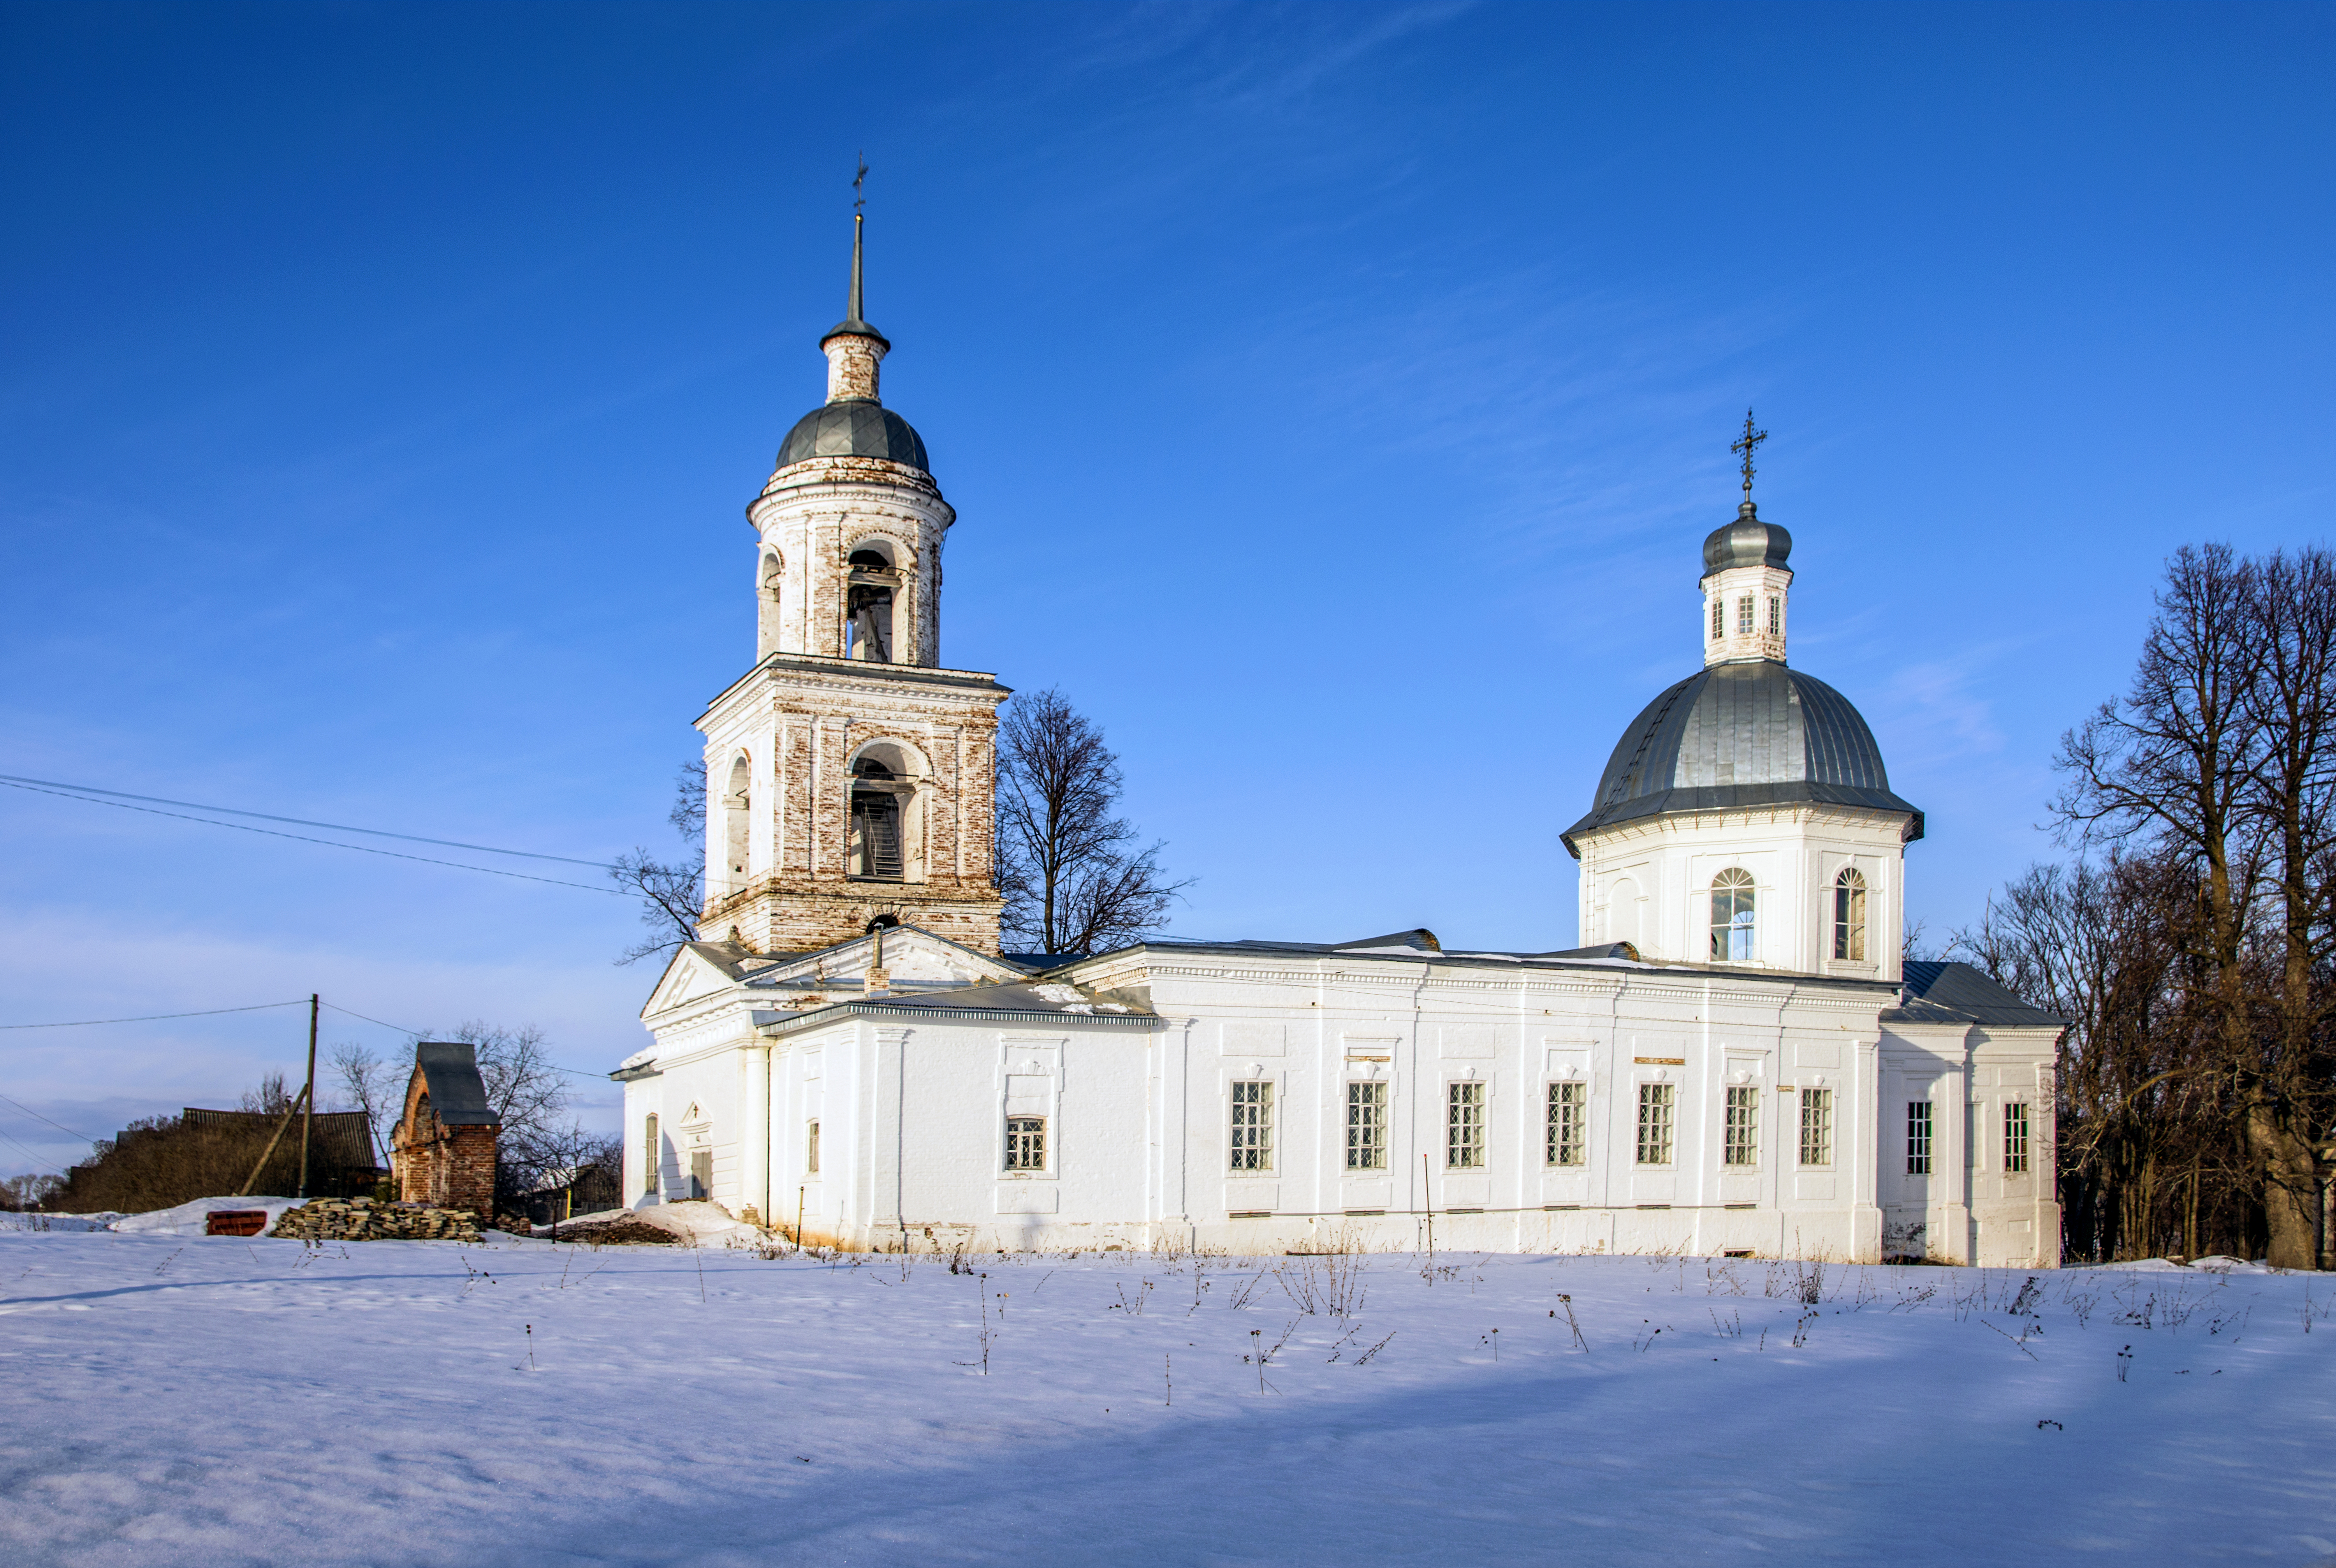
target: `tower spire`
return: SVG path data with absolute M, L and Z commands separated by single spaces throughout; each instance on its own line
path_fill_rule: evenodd
M 853 184 L 855 193 L 853 239 L 846 317 L 823 336 L 821 346 L 830 361 L 829 402 L 878 400 L 879 365 L 890 344 L 864 317 L 863 277 L 864 181 L 869 171 L 863 154 L 859 161 Z
M 853 186 L 855 194 L 854 229 L 846 321 L 864 324 L 862 271 L 862 230 L 864 223 L 864 181 L 870 170 L 861 153 L 859 158 Z

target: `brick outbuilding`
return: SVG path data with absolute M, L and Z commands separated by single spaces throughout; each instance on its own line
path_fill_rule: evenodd
M 407 1086 L 402 1115 L 391 1135 L 392 1163 L 401 1201 L 472 1212 L 484 1220 L 493 1216 L 500 1117 L 488 1100 L 472 1045 L 467 1042 L 418 1042 L 415 1064 Z

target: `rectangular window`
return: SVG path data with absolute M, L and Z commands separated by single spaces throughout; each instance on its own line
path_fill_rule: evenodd
M 1243 1081 L 1231 1084 L 1230 1167 L 1234 1172 L 1265 1172 L 1272 1169 L 1273 1116 L 1273 1085 L 1267 1081 Z
M 1485 1163 L 1485 1115 L 1484 1086 L 1481 1081 L 1455 1082 L 1447 1086 L 1447 1169 L 1478 1169 Z
M 1716 642 L 1724 637 L 1724 600 L 1715 594 L 1710 604 L 1710 638 Z
M 1932 1167 L 1932 1102 L 1910 1102 L 1907 1105 L 1906 1173 L 1910 1174 L 1929 1174 Z
M 1345 1168 L 1348 1170 L 1374 1170 L 1387 1167 L 1387 1084 L 1369 1082 L 1348 1083 Z
M 807 1122 L 805 1171 L 808 1174 L 819 1174 L 821 1170 L 821 1128 L 819 1120 L 814 1119 Z
M 1009 1171 L 1038 1172 L 1046 1169 L 1046 1123 L 1044 1117 L 1009 1116 L 1007 1120 L 1005 1168 Z
M 644 1155 L 645 1172 L 643 1193 L 645 1196 L 657 1196 L 660 1191 L 661 1153 L 659 1135 L 659 1117 L 652 1112 L 647 1116 Z
M 1781 618 L 1781 597 L 1772 596 L 1767 599 L 1767 634 L 1774 637 L 1782 635 Z
M 1809 1088 L 1801 1090 L 1799 1114 L 1799 1164 L 1805 1166 L 1826 1166 L 1832 1164 L 1833 1105 L 1831 1089 Z
M 1724 1164 L 1730 1166 L 1751 1166 L 1757 1163 L 1757 1114 L 1758 1090 L 1749 1086 L 1731 1086 L 1726 1089 Z
M 1754 629 L 1754 597 L 1747 595 L 1739 599 L 1737 628 L 1738 635 L 1750 635 Z
M 1667 1165 L 1672 1164 L 1674 1085 L 1644 1082 L 1638 1086 L 1637 1154 L 1636 1163 L 1642 1165 Z
M 1586 1163 L 1586 1085 L 1579 1082 L 1560 1082 L 1548 1085 L 1545 1159 L 1551 1166 L 1578 1166 Z
M 2029 1170 L 2029 1108 L 2026 1103 L 2007 1103 L 2004 1107 L 2004 1169 L 2007 1174 L 2020 1174 Z

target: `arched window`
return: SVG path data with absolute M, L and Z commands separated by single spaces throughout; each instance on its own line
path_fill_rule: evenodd
M 896 592 L 901 579 L 890 557 L 880 549 L 865 545 L 852 551 L 847 561 L 847 618 L 844 652 L 847 658 L 881 662 L 894 661 L 894 607 Z
M 850 876 L 898 881 L 903 877 L 902 788 L 892 769 L 873 757 L 862 756 L 852 764 L 848 872 Z
M 782 557 L 776 551 L 766 551 L 762 555 L 757 589 L 758 653 L 766 655 L 779 648 L 782 637 L 781 615 L 783 590 L 784 563 Z
M 1860 963 L 1867 959 L 1867 883 L 1862 873 L 1854 869 L 1844 869 L 1836 879 L 1834 891 L 1834 959 Z
M 1710 958 L 1715 961 L 1729 962 L 1750 961 L 1756 958 L 1755 883 L 1750 874 L 1738 867 L 1718 872 L 1711 886 Z
M 742 754 L 734 760 L 723 800 L 724 863 L 731 891 L 742 889 L 746 883 L 750 840 L 751 767 L 747 757 Z

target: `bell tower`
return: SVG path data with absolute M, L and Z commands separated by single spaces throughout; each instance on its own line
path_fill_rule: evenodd
M 880 367 L 891 345 L 863 317 L 863 218 L 855 212 L 848 312 L 820 341 L 828 361 L 827 401 L 797 422 L 781 445 L 774 472 L 745 513 L 754 529 L 756 663 L 696 721 L 707 742 L 706 902 L 699 936 L 764 952 L 807 952 L 854 939 L 884 915 L 988 954 L 998 952 L 1001 899 L 992 885 L 994 753 L 998 707 L 1010 693 L 988 674 L 943 668 L 939 641 L 942 545 L 956 516 L 933 481 L 921 437 L 879 399 Z

